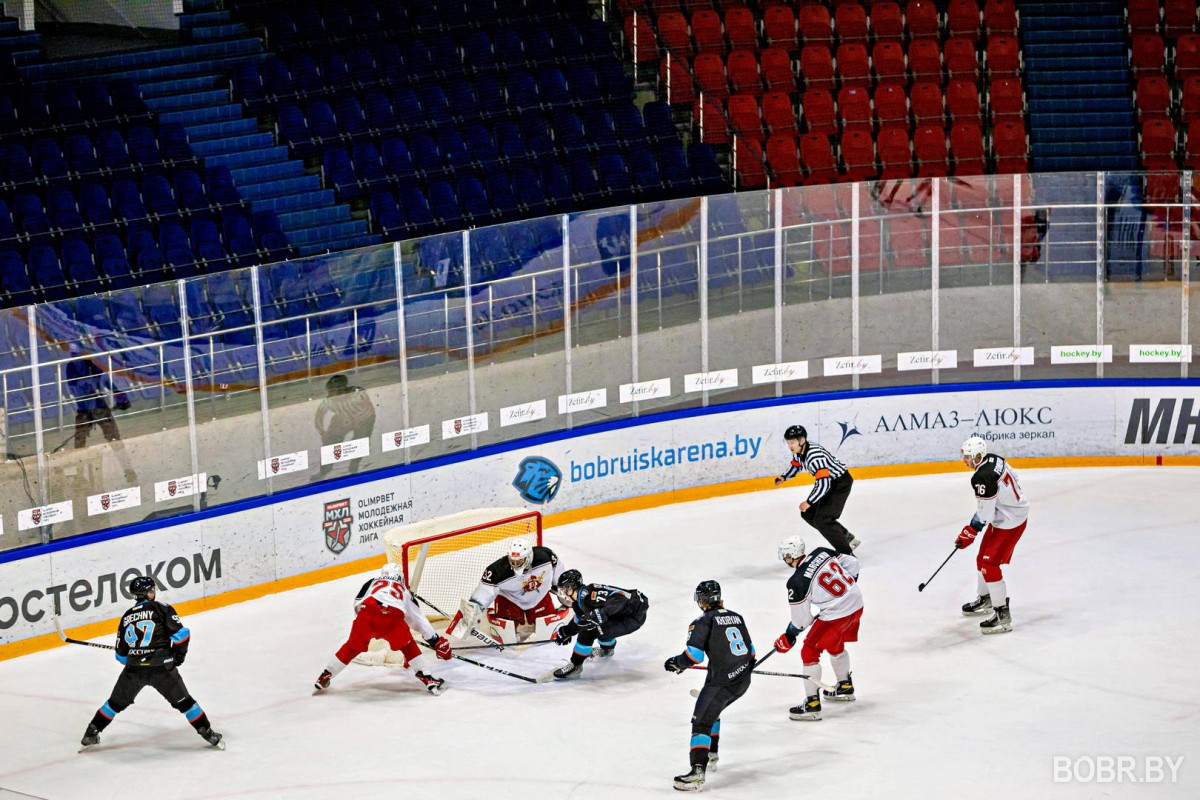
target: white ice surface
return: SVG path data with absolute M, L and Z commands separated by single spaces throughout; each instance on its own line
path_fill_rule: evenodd
M 440 667 L 450 691 L 432 698 L 407 673 L 351 665 L 322 696 L 310 696 L 311 683 L 349 630 L 351 599 L 361 579 L 349 578 L 188 617 L 193 649 L 182 671 L 192 692 L 229 743 L 225 753 L 207 749 L 178 713 L 149 689 L 107 729 L 100 749 L 77 755 L 78 739 L 97 706 L 105 700 L 120 667 L 105 652 L 71 645 L 0 664 L 0 787 L 54 800 L 141 796 L 188 798 L 631 798 L 672 796 L 671 776 L 686 771 L 692 689 L 703 675 L 664 673 L 663 659 L 682 650 L 697 581 L 719 579 L 729 607 L 745 615 L 759 652 L 766 652 L 787 623 L 786 569 L 774 556 L 778 539 L 801 530 L 812 548 L 822 542 L 798 517 L 804 486 L 671 506 L 549 529 L 547 543 L 588 579 L 642 589 L 652 601 L 646 627 L 619 643 L 614 660 L 588 666 L 581 681 L 530 686 L 459 662 Z M 857 482 L 843 521 L 862 539 L 862 586 L 866 599 L 860 642 L 850 648 L 858 702 L 827 705 L 821 723 L 790 722 L 786 709 L 803 698 L 799 680 L 764 676 L 723 716 L 722 759 L 705 792 L 714 797 L 959 798 L 1200 797 L 1200 468 L 1029 470 L 1021 477 L 1033 504 L 1029 527 L 1006 574 L 1016 626 L 1011 634 L 984 638 L 957 607 L 975 596 L 974 550 L 957 554 L 922 595 L 916 590 L 945 556 L 974 507 L 966 473 Z M 1054 783 L 1055 756 L 1183 756 L 1176 784 Z M 569 649 L 545 644 L 517 656 L 489 655 L 488 660 L 534 676 L 564 661 Z M 772 658 L 764 668 L 799 671 L 799 650 Z

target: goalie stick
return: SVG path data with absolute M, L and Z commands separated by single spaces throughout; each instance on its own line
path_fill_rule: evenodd
M 472 627 L 468 633 L 483 642 L 489 647 L 503 651 L 507 648 L 504 645 Z M 413 596 L 418 600 L 440 615 L 449 619 L 454 619 L 433 604 L 414 592 L 412 592 Z M 461 612 L 457 615 L 461 620 Z
M 78 645 L 89 646 L 103 649 L 116 650 L 116 646 L 106 644 L 96 643 L 69 638 L 65 634 L 58 616 L 54 615 L 52 618 L 57 633 L 64 642 Z

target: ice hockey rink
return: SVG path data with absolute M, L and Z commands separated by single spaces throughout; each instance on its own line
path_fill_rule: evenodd
M 105 731 L 100 748 L 79 755 L 77 742 L 95 708 L 105 700 L 120 668 L 105 651 L 69 645 L 0 664 L 0 797 L 101 798 L 151 794 L 180 800 L 225 798 L 625 798 L 674 796 L 670 778 L 686 770 L 693 688 L 702 685 L 703 673 L 667 674 L 662 661 L 683 649 L 697 581 L 719 579 L 728 607 L 744 614 L 759 652 L 765 653 L 788 622 L 784 565 L 776 559 L 776 543 L 787 534 L 804 531 L 810 549 L 822 543 L 796 510 L 809 488 L 797 487 L 668 506 L 547 529 L 546 543 L 586 579 L 640 589 L 651 599 L 646 627 L 619 643 L 615 659 L 589 665 L 580 681 L 529 685 L 457 661 L 439 666 L 449 691 L 433 698 L 406 672 L 352 665 L 320 696 L 311 695 L 312 681 L 348 632 L 357 576 L 187 617 L 193 644 L 183 673 L 193 694 L 227 738 L 227 751 L 208 750 L 176 711 L 149 689 Z M 861 584 L 866 603 L 860 641 L 850 648 L 858 702 L 826 704 L 822 722 L 791 722 L 787 708 L 803 699 L 801 681 L 758 675 L 746 696 L 723 715 L 720 769 L 710 773 L 705 796 L 732 798 L 823 796 L 843 798 L 1200 797 L 1200 537 L 1200 467 L 1026 470 L 1021 479 L 1032 503 L 1029 527 L 1007 572 L 1015 630 L 985 638 L 958 607 L 975 596 L 974 549 L 956 555 L 922 594 L 916 590 L 953 548 L 954 537 L 974 511 L 967 473 L 858 481 L 842 521 L 863 540 Z M 481 657 L 507 669 L 535 676 L 565 661 L 569 649 L 548 645 Z M 762 669 L 800 672 L 799 648 L 771 659 Z M 1105 773 L 1100 757 L 1125 758 L 1123 775 Z M 1056 756 L 1073 766 L 1056 772 Z

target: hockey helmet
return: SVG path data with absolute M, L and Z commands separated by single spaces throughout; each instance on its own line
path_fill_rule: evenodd
M 574 569 L 570 569 L 565 571 L 561 574 L 557 583 L 554 587 L 555 594 L 566 604 L 573 602 L 575 596 L 567 593 L 570 592 L 577 592 L 582 584 L 582 576 L 579 570 Z
M 794 535 L 782 541 L 778 546 L 778 555 L 781 561 L 790 557 L 796 562 L 800 561 L 804 558 L 806 551 L 806 544 L 802 537 L 798 535 Z
M 398 581 L 403 581 L 403 570 L 402 565 L 390 562 L 383 565 L 380 572 L 380 577 L 387 580 Z
M 130 581 L 128 589 L 129 593 L 137 600 L 145 600 L 151 592 L 155 592 L 157 587 L 155 581 L 150 576 L 139 576 Z
M 532 556 L 532 548 L 528 542 L 520 538 L 509 541 L 507 555 L 511 565 L 514 570 L 522 573 L 530 564 Z
M 345 393 L 349 388 L 349 379 L 343 374 L 333 374 L 326 382 L 326 389 L 329 395 Z
M 784 440 L 798 440 L 802 438 L 807 439 L 807 432 L 803 425 L 791 425 L 786 430 L 784 434 Z
M 965 460 L 973 467 L 978 465 L 988 453 L 988 448 L 986 440 L 978 436 L 974 435 L 965 440 L 960 449 L 961 457 Z
M 694 600 L 702 608 L 709 608 L 714 607 L 720 604 L 722 600 L 721 588 L 718 582 L 714 580 L 704 580 L 697 585 L 694 594 Z

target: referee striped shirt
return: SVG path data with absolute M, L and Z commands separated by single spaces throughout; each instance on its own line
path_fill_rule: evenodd
M 815 504 L 829 492 L 833 481 L 847 472 L 847 467 L 824 448 L 818 444 L 808 441 L 803 455 L 799 459 L 793 458 L 788 469 L 781 477 L 785 481 L 794 477 L 802 468 L 814 476 L 815 484 L 807 499 L 810 505 Z

